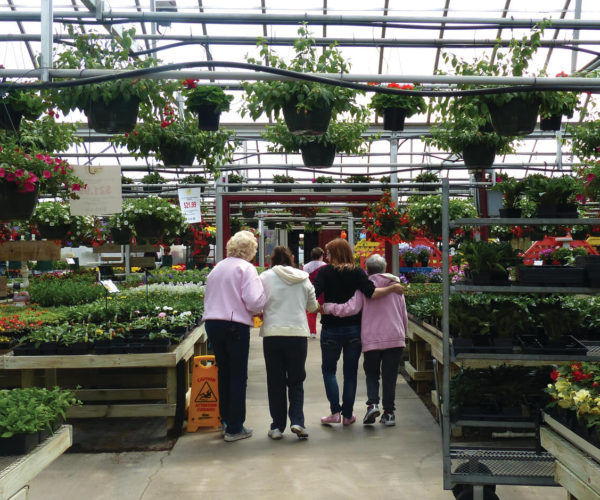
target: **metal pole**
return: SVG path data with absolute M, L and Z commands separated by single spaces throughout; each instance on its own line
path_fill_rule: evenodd
M 265 239 L 264 230 L 265 228 L 263 215 L 262 210 L 258 216 L 258 220 L 259 242 L 259 258 L 258 262 L 261 267 L 265 267 Z
M 577 70 L 577 61 L 578 51 L 572 51 L 571 56 L 571 74 L 574 74 Z M 575 10 L 574 14 L 574 18 L 577 20 L 581 19 L 582 0 L 576 0 Z M 579 40 L 580 30 L 574 28 L 572 38 L 574 40 Z
M 449 180 L 445 177 L 442 181 L 442 274 L 443 278 L 442 311 L 443 357 L 442 404 L 439 409 L 439 414 L 442 422 L 443 472 L 444 489 L 450 489 L 451 460 L 450 455 L 450 423 L 449 408 L 450 386 L 450 359 L 449 336 L 449 301 L 450 287 L 449 264 Z
M 224 186 L 222 178 L 219 176 L 216 181 L 215 205 L 216 231 L 215 264 L 224 259 L 223 250 L 224 245 L 223 224 L 223 200 L 222 198 Z
M 151 34 L 156 36 L 157 32 L 157 23 L 152 21 L 151 26 Z M 156 0 L 150 0 L 150 9 L 152 12 L 156 12 Z M 156 50 L 157 46 L 157 42 L 155 38 L 153 38 L 152 41 L 152 49 Z M 156 53 L 153 54 L 156 55 Z
M 354 244 L 355 246 L 354 237 L 354 218 L 351 212 L 348 216 L 348 225 L 347 236 L 347 240 L 352 250 L 353 252 L 354 250 Z
M 398 151 L 398 138 L 396 132 L 392 132 L 390 140 L 390 157 L 391 167 L 390 181 L 392 185 L 398 183 L 397 155 Z M 399 251 L 397 243 L 391 246 L 391 270 L 392 274 L 397 275 L 399 274 Z M 398 187 L 391 187 L 391 197 L 394 202 L 398 202 Z
M 52 66 L 53 22 L 53 0 L 44 0 L 42 4 L 40 13 L 41 17 L 41 56 L 40 79 L 44 82 L 50 81 L 50 70 Z

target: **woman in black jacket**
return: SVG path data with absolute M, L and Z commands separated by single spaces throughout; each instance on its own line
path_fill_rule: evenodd
M 330 404 L 331 415 L 321 418 L 321 424 L 341 423 L 343 416 L 343 425 L 350 425 L 355 422 L 353 410 L 357 384 L 357 372 L 361 349 L 361 313 L 343 318 L 325 314 L 321 318 L 322 328 L 320 342 L 322 354 L 322 370 L 326 394 Z M 346 303 L 358 289 L 367 297 L 374 299 L 392 292 L 403 293 L 402 285 L 392 285 L 388 287 L 376 289 L 363 270 L 355 265 L 353 254 L 348 241 L 338 238 L 325 245 L 329 264 L 320 269 L 314 284 L 316 297 L 324 292 L 324 302 Z M 340 405 L 339 391 L 336 375 L 337 361 L 343 352 L 343 385 L 342 404 Z

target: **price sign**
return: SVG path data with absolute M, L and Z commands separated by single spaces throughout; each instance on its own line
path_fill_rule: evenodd
M 187 223 L 197 223 L 202 221 L 200 197 L 201 190 L 200 186 L 195 188 L 178 188 L 178 195 L 181 209 Z
M 120 290 L 118 288 L 114 283 L 112 280 L 101 280 L 100 282 L 109 293 L 119 293 Z
M 77 193 L 80 198 L 76 200 L 71 200 L 70 205 L 72 215 L 107 215 L 121 212 L 122 208 L 121 177 L 120 166 L 88 166 L 74 165 L 74 172 L 83 182 L 81 190 Z

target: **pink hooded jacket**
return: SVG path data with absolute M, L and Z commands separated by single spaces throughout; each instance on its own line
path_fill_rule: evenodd
M 407 311 L 404 296 L 395 293 L 376 299 L 367 299 L 362 292 L 356 291 L 353 297 L 347 302 L 343 304 L 325 303 L 323 307 L 326 314 L 330 314 L 341 317 L 354 315 L 362 311 L 361 331 L 362 351 L 380 350 L 405 346 L 405 336 L 407 329 Z M 396 276 L 384 273 L 369 276 L 369 280 L 373 282 L 377 288 L 383 287 L 400 282 Z

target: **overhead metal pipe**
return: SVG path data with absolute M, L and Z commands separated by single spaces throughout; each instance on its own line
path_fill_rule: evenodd
M 85 11 L 55 11 L 55 21 L 60 22 L 84 22 L 88 20 L 95 23 L 160 22 L 184 23 L 268 25 L 295 25 L 301 23 L 320 25 L 380 26 L 385 24 L 387 28 L 402 28 L 419 29 L 420 25 L 424 28 L 438 29 L 444 23 L 449 30 L 449 25 L 463 25 L 466 29 L 498 27 L 519 28 L 532 28 L 548 20 L 541 18 L 518 19 L 514 18 L 501 18 L 421 16 L 374 16 L 352 15 L 292 14 L 194 13 L 178 12 L 121 11 L 111 10 L 93 12 Z M 551 27 L 563 29 L 587 29 L 596 30 L 600 29 L 599 20 L 553 19 Z M 40 12 L 30 11 L 0 11 L 0 21 L 40 21 Z

